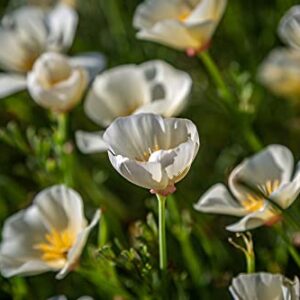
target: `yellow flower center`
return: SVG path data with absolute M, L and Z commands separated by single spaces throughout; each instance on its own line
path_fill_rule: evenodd
M 189 9 L 184 9 L 178 17 L 178 20 L 182 22 L 183 22 L 190 16 L 191 12 Z
M 157 151 L 161 150 L 161 149 L 158 144 L 155 144 L 154 147 L 150 148 L 149 146 L 148 151 L 144 151 L 143 153 L 143 157 L 141 161 L 148 161 L 150 156 L 151 156 L 151 154 Z
M 263 196 L 261 195 L 252 194 L 248 193 L 245 200 L 243 200 L 242 204 L 246 210 L 250 212 L 254 212 L 257 211 L 263 207 L 264 203 L 265 200 Z M 259 190 L 267 197 L 271 195 L 279 186 L 280 185 L 280 181 L 276 179 L 277 180 L 272 181 L 270 180 L 266 182 L 266 183 L 262 185 L 258 185 Z
M 52 229 L 51 232 L 46 234 L 45 238 L 47 242 L 34 245 L 34 249 L 40 250 L 42 254 L 42 259 L 47 262 L 50 263 L 54 261 L 61 260 L 66 260 L 68 252 L 73 245 L 75 241 L 75 236 L 73 232 L 69 229 L 64 230 L 60 232 L 55 229 Z

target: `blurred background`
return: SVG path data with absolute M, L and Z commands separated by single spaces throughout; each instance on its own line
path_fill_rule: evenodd
M 161 59 L 190 74 L 194 82 L 189 104 L 181 116 L 192 120 L 198 126 L 201 142 L 200 151 L 187 177 L 178 185 L 176 195 L 168 200 L 167 231 L 170 279 L 168 299 L 230 299 L 227 289 L 232 277 L 246 270 L 243 254 L 227 242 L 231 235 L 224 228 L 236 218 L 199 214 L 191 207 L 212 184 L 227 181 L 227 176 L 235 165 L 253 152 L 240 130 L 244 119 L 251 123 L 254 130 L 263 145 L 278 143 L 285 145 L 292 150 L 297 161 L 300 157 L 300 106 L 271 94 L 256 81 L 257 70 L 261 62 L 273 48 L 282 45 L 277 35 L 277 27 L 280 19 L 291 6 L 300 3 L 294 0 L 253 1 L 230 0 L 224 17 L 213 39 L 210 53 L 220 68 L 230 88 L 240 99 L 237 105 L 243 118 L 238 120 L 230 115 L 219 100 L 215 89 L 200 60 L 188 57 L 182 53 L 154 43 L 137 40 L 132 23 L 133 14 L 140 0 L 78 0 L 77 4 L 80 20 L 76 38 L 70 54 L 91 51 L 100 51 L 106 56 L 109 68 L 122 64 L 142 62 L 153 59 Z M 80 269 L 61 281 L 55 280 L 52 273 L 26 278 L 0 279 L 0 299 L 46 299 L 53 295 L 64 294 L 71 300 L 83 295 L 89 295 L 97 299 L 158 299 L 160 294 L 158 271 L 157 234 L 155 226 L 156 214 L 156 201 L 147 190 L 134 186 L 117 174 L 108 161 L 106 154 L 82 155 L 73 144 L 73 151 L 70 156 L 73 176 L 73 186 L 84 198 L 86 205 L 86 215 L 90 218 L 96 206 L 104 209 L 104 217 L 101 222 L 102 230 L 93 232 L 90 245 L 86 249 Z M 53 128 L 53 119 L 46 110 L 37 106 L 30 98 L 29 93 L 23 92 L 0 101 L 0 228 L 8 216 L 30 204 L 34 195 L 43 188 L 58 182 L 52 150 L 51 132 Z M 280 272 L 292 277 L 299 272 L 290 259 L 286 249 L 270 228 L 261 228 L 253 232 L 258 271 Z M 100 129 L 88 119 L 80 105 L 71 112 L 69 127 L 70 146 L 74 141 L 74 132 L 79 129 L 95 131 Z M 2 15 L 28 3 L 24 0 L 6 1 L 0 0 L 0 15 Z M 27 1 L 38 5 L 44 1 Z M 299 203 L 295 209 L 299 211 Z

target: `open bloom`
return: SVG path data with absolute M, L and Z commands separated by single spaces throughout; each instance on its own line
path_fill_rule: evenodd
M 43 9 L 32 6 L 25 6 L 4 17 L 0 29 L 0 41 L 2 46 L 0 48 L 0 68 L 8 73 L 0 73 L 0 98 L 2 98 L 27 88 L 26 74 L 31 71 L 34 64 L 40 55 L 46 52 L 65 52 L 72 44 L 76 30 L 78 19 L 76 11 L 67 5 L 60 3 L 51 10 L 44 11 Z M 99 61 L 97 62 L 97 66 L 101 65 L 100 69 L 103 68 L 103 57 L 98 56 Z M 95 64 L 95 55 L 91 61 Z
M 167 1 L 155 0 L 145 0 L 144 3 L 140 4 L 136 10 L 133 23 L 134 27 L 138 29 L 137 37 L 141 39 L 153 41 L 166 45 L 179 50 L 193 49 L 199 51 L 207 47 L 225 10 L 227 2 L 226 0 L 195 0 L 191 1 L 181 0 L 171 0 Z
M 287 49 L 281 48 L 273 50 L 265 60 L 259 69 L 259 73 L 258 77 L 261 82 L 275 94 L 291 99 L 299 99 L 300 95 L 300 51 L 293 49 Z
M 295 5 L 297 6 L 294 6 L 290 9 L 288 11 L 284 16 L 279 24 L 278 33 L 282 40 L 288 45 L 299 50 L 300 50 L 300 5 Z
M 137 185 L 151 190 L 156 193 L 164 195 L 175 191 L 175 184 L 186 176 L 197 153 L 200 145 L 198 133 L 196 127 L 190 120 L 175 118 L 162 118 L 161 116 L 152 114 L 138 114 L 127 117 L 121 117 L 115 120 L 106 130 L 103 137 L 109 148 L 108 152 L 109 158 L 114 168 L 124 177 L 131 182 Z
M 195 209 L 204 212 L 233 215 L 242 217 L 242 219 L 237 223 L 227 227 L 228 230 L 237 232 L 252 229 L 264 225 L 271 225 L 280 219 L 280 211 L 272 202 L 279 206 L 282 209 L 286 209 L 291 205 L 298 195 L 300 191 L 300 173 L 298 167 L 293 177 L 294 160 L 290 150 L 283 146 L 279 145 L 271 145 L 266 148 L 257 154 L 245 160 L 233 170 L 229 177 L 229 192 L 223 184 L 217 184 L 212 187 L 203 195 L 195 206 Z
M 237 277 L 232 280 L 232 283 L 229 289 L 232 296 L 234 300 L 290 300 L 298 300 L 300 297 L 300 287 L 299 280 L 296 276 L 293 282 L 292 281 L 279 274 L 274 274 L 266 273 L 260 272 L 262 273 L 245 274 L 241 274 Z
M 191 88 L 192 81 L 189 75 L 185 72 L 174 69 L 172 66 L 162 61 L 156 60 L 137 65 L 128 65 L 120 66 L 104 72 L 97 76 L 88 94 L 84 105 L 85 111 L 88 117 L 97 124 L 103 127 L 110 125 L 112 121 L 118 117 L 145 112 L 155 113 L 168 117 L 178 115 L 186 105 Z M 83 152 L 88 153 L 107 150 L 107 146 L 103 141 L 101 132 L 91 133 L 80 131 L 76 135 L 78 148 Z
M 2 238 L 2 242 L 0 246 L 0 271 L 4 277 L 10 277 L 16 275 L 21 275 L 25 276 L 39 274 L 48 271 L 59 271 L 56 278 L 61 279 L 67 275 L 76 265 L 92 228 L 96 225 L 100 217 L 100 210 L 96 212 L 92 221 L 88 226 L 83 211 L 83 204 L 80 195 L 75 191 L 62 185 L 58 185 L 45 189 L 36 196 L 31 206 L 17 213 L 6 220 L 3 230 Z
M 44 54 L 36 60 L 32 70 L 27 77 L 27 83 L 29 92 L 34 100 L 43 107 L 60 112 L 68 111 L 80 101 L 87 87 L 89 80 L 94 74 L 94 69 L 98 70 L 102 67 L 104 61 L 100 55 L 96 56 L 94 55 L 90 56 L 86 55 L 81 57 L 69 58 L 59 53 L 52 52 L 44 53 Z

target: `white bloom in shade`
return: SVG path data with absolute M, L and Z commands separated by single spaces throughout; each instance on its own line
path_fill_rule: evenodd
M 292 99 L 299 99 L 300 95 L 300 51 L 292 49 L 287 49 L 281 48 L 273 50 L 265 60 L 261 66 L 259 70 L 258 78 L 260 82 L 277 95 Z
M 139 30 L 137 37 L 141 39 L 153 41 L 181 50 L 193 49 L 199 51 L 207 47 L 225 10 L 227 2 L 226 0 L 193 0 L 189 1 L 183 0 L 169 0 L 165 1 L 157 0 L 145 0 L 144 3 L 140 4 L 135 12 L 133 24 L 135 28 Z
M 217 184 L 212 187 L 203 195 L 195 206 L 195 209 L 202 212 L 225 214 L 242 217 L 242 219 L 237 223 L 227 227 L 227 230 L 236 232 L 248 230 L 264 225 L 271 225 L 280 219 L 280 212 L 276 205 L 283 209 L 288 208 L 294 201 L 297 197 L 300 191 L 300 179 L 299 164 L 293 177 L 294 160 L 293 156 L 289 149 L 280 145 L 270 145 L 259 153 L 245 160 L 232 171 L 229 178 L 229 192 L 223 184 Z
M 97 76 L 88 94 L 84 105 L 85 111 L 88 117 L 97 124 L 103 127 L 110 125 L 112 121 L 118 117 L 145 112 L 159 114 L 168 117 L 178 115 L 186 105 L 191 90 L 192 82 L 191 77 L 185 72 L 176 69 L 163 61 L 155 60 L 138 65 L 128 65 L 120 66 L 104 72 Z M 85 153 L 97 152 L 106 150 L 107 146 L 103 141 L 101 132 L 93 133 L 88 133 L 81 131 L 76 134 L 78 148 Z
M 156 193 L 164 195 L 175 191 L 175 184 L 186 176 L 197 153 L 200 145 L 198 133 L 196 127 L 190 120 L 175 118 L 162 118 L 161 116 L 152 114 L 138 114 L 127 117 L 121 117 L 117 119 L 108 127 L 103 136 L 104 140 L 109 146 L 108 154 L 113 167 L 124 177 L 131 182 L 137 185 L 151 190 Z
M 26 88 L 26 78 L 25 74 L 30 71 L 36 59 L 43 53 L 47 51 L 56 51 L 60 52 L 65 51 L 70 47 L 73 41 L 76 30 L 78 19 L 76 11 L 63 3 L 56 5 L 52 10 L 45 11 L 40 8 L 32 6 L 25 6 L 3 17 L 0 29 L 0 68 L 8 72 L 0 74 L 0 97 L 4 97 L 8 95 Z
M 103 59 L 99 54 L 99 57 L 86 55 L 85 57 L 69 58 L 61 54 L 53 52 L 43 53 L 43 55 L 37 59 L 33 67 L 32 71 L 28 73 L 27 80 L 28 90 L 35 102 L 36 102 L 41 106 L 55 111 L 62 112 L 67 111 L 74 107 L 81 99 L 87 87 L 89 81 L 94 75 L 94 69 L 98 70 L 104 66 Z
M 296 276 L 293 281 L 290 280 L 279 274 L 274 274 L 266 273 L 260 272 L 262 273 L 245 274 L 241 274 L 232 280 L 232 283 L 229 289 L 232 296 L 234 300 L 296 300 L 300 299 L 300 287 L 299 280 Z
M 297 6 L 294 6 L 285 14 L 280 23 L 278 30 L 279 35 L 284 42 L 290 46 L 295 48 L 299 50 L 300 48 L 300 5 L 295 5 Z
M 59 185 L 45 189 L 36 196 L 31 206 L 17 213 L 6 220 L 3 228 L 2 241 L 0 248 L 0 271 L 4 277 L 9 277 L 17 275 L 28 276 L 42 273 L 48 271 L 59 271 L 56 277 L 58 280 L 64 278 L 76 265 L 92 228 L 96 225 L 100 217 L 100 209 L 96 212 L 91 223 L 88 225 L 84 216 L 82 199 L 77 192 L 63 185 Z

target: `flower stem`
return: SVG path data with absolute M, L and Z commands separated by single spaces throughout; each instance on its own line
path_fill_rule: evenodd
M 207 51 L 202 51 L 204 52 L 199 53 L 199 56 L 206 68 L 213 80 L 214 80 L 215 84 L 219 91 L 222 97 L 226 102 L 231 103 L 232 101 L 232 97 L 230 91 L 229 91 L 225 82 L 216 64 Z
M 163 195 L 156 194 L 158 202 L 158 208 L 159 228 L 159 246 L 160 266 L 161 271 L 165 271 L 167 267 L 167 261 L 166 242 L 165 222 L 165 206 L 167 197 L 161 196 Z

